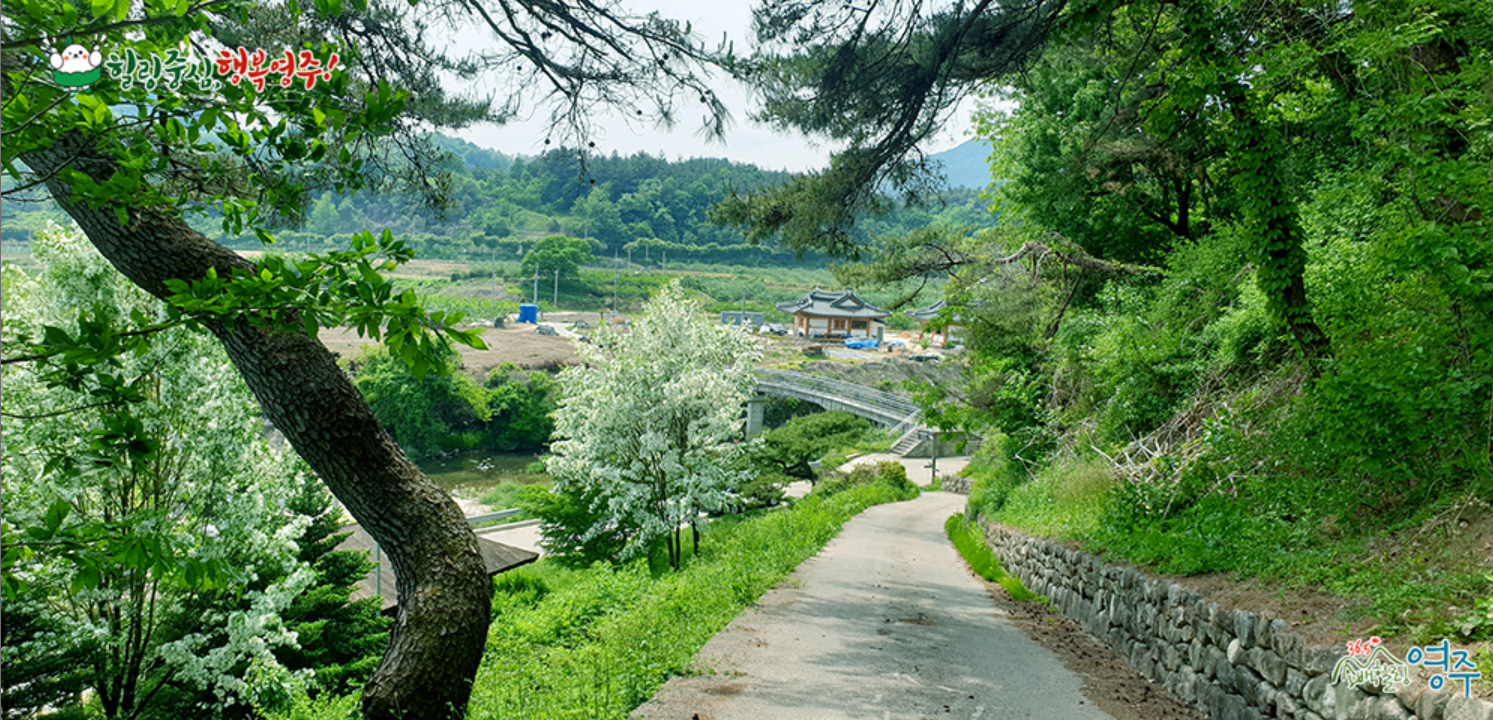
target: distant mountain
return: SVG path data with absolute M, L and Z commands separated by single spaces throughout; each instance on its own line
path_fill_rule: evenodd
M 931 155 L 930 159 L 943 165 L 943 171 L 951 187 L 982 190 L 992 181 L 988 161 L 991 150 L 989 142 L 982 139 L 971 139 L 952 149 Z
M 464 167 L 469 170 L 479 169 L 492 170 L 507 170 L 511 165 L 514 158 L 503 153 L 484 148 L 465 140 L 437 133 L 433 133 L 431 138 L 436 146 L 449 151 L 463 160 Z

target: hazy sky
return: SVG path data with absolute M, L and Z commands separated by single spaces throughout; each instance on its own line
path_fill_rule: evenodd
M 724 157 L 773 169 L 799 171 L 824 167 L 833 148 L 818 146 L 802 135 L 778 133 L 747 118 L 753 106 L 747 90 L 726 75 L 717 76 L 717 91 L 731 111 L 733 122 L 723 143 L 706 141 L 697 134 L 703 112 L 697 105 L 680 114 L 680 121 L 671 132 L 649 127 L 630 128 L 619 116 L 597 121 L 602 134 L 594 138 L 598 152 L 628 155 L 641 151 L 674 159 L 693 156 Z M 739 53 L 749 50 L 750 0 L 624 0 L 625 5 L 641 13 L 657 10 L 661 15 L 692 23 L 695 34 L 713 44 L 725 34 L 734 42 Z M 518 120 L 502 127 L 481 126 L 454 133 L 478 145 L 510 154 L 536 154 L 544 150 L 548 109 L 531 106 L 524 107 Z M 931 153 L 949 149 L 965 141 L 972 104 L 959 108 L 943 133 L 925 150 Z M 469 39 L 463 36 L 462 41 L 485 41 L 486 34 L 479 39 L 475 31 Z

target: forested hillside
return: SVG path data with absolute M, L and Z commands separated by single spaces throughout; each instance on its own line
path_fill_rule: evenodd
M 983 116 L 980 133 L 994 140 L 1000 228 L 976 237 L 916 238 L 881 256 L 873 269 L 887 276 L 951 271 L 949 316 L 973 327 L 967 385 L 946 395 L 944 422 L 987 434 L 972 501 L 983 513 L 1037 532 L 1078 539 L 1168 572 L 1232 572 L 1325 589 L 1359 601 L 1385 632 L 1487 640 L 1493 632 L 1493 587 L 1486 536 L 1493 477 L 1493 249 L 1485 210 L 1493 203 L 1493 143 L 1487 130 L 1493 108 L 1493 17 L 1486 2 L 1440 2 L 1434 11 L 1396 4 L 1308 9 L 1287 3 L 1242 10 L 1219 3 L 1132 4 L 1067 33 L 1002 94 L 1020 108 Z
M 784 183 L 791 175 L 725 159 L 701 158 L 670 160 L 645 154 L 582 157 L 574 151 L 557 149 L 532 157 L 506 155 L 446 136 L 431 135 L 432 144 L 450 154 L 443 167 L 450 172 L 444 207 L 431 209 L 404 195 L 368 192 L 343 196 L 327 191 L 311 199 L 299 221 L 275 231 L 276 249 L 319 252 L 347 246 L 349 236 L 365 229 L 380 231 L 387 228 L 406 241 L 421 259 L 518 260 L 541 238 L 555 234 L 594 239 L 596 255 L 656 263 L 670 257 L 677 261 L 747 264 L 799 264 L 798 256 L 772 244 L 749 244 L 738 229 L 711 222 L 709 208 L 727 196 Z M 857 237 L 897 235 L 932 223 L 972 229 L 994 224 L 976 188 L 956 187 L 924 208 L 906 208 L 865 221 Z M 8 202 L 4 209 L 5 240 L 25 242 L 49 220 L 66 225 L 67 219 L 38 193 L 35 202 Z M 222 235 L 219 217 L 194 219 L 197 228 L 237 249 L 262 249 L 262 242 L 250 232 L 234 238 Z M 824 256 L 811 252 L 803 260 L 822 265 Z

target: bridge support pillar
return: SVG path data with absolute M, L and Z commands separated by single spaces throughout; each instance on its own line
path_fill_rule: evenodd
M 755 437 L 761 433 L 763 428 L 764 412 L 766 396 L 757 395 L 749 399 L 747 403 L 747 416 L 746 437 L 750 438 Z

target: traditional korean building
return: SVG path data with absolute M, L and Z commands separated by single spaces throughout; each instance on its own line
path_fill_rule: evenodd
M 925 308 L 903 311 L 906 316 L 919 322 L 921 326 L 920 340 L 926 340 L 931 345 L 937 347 L 949 347 L 963 344 L 964 327 L 959 316 L 955 315 L 945 324 L 930 327 L 929 323 L 940 315 L 947 305 L 942 300 Z
M 807 337 L 842 337 L 859 338 L 866 337 L 880 339 L 885 333 L 885 318 L 891 316 L 890 312 L 864 302 L 851 290 L 832 292 L 816 288 L 799 300 L 775 304 L 778 309 L 794 316 L 793 333 Z

